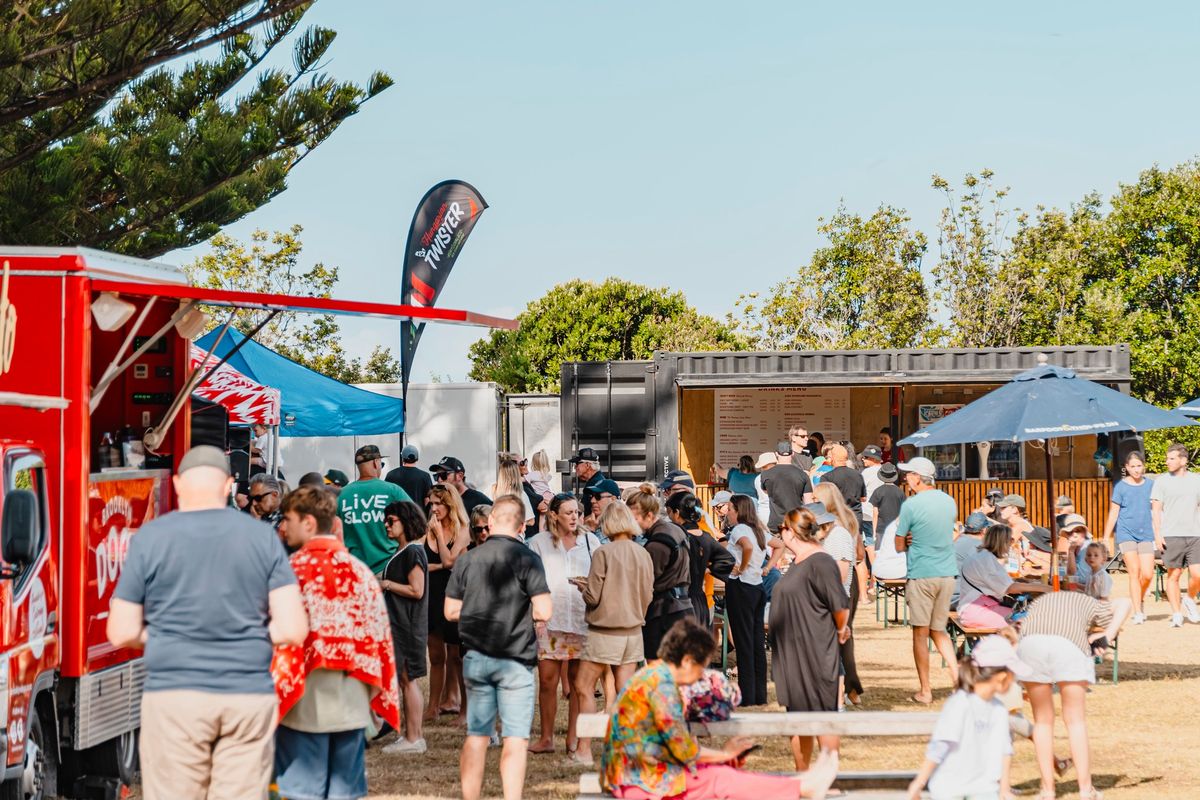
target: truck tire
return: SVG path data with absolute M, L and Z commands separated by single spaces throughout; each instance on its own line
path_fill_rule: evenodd
M 45 728 L 38 713 L 33 713 L 29 719 L 29 730 L 25 750 L 25 771 L 21 778 L 0 784 L 0 800 L 51 800 L 51 795 L 47 794 L 47 787 L 56 785 L 57 765 L 54 744 L 46 741 Z

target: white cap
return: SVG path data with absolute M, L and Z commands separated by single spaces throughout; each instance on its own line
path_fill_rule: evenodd
M 715 493 L 710 503 L 711 506 L 716 506 L 724 503 L 728 503 L 732 499 L 733 495 L 730 491 L 723 490 Z
M 971 655 L 972 660 L 980 667 L 1000 667 L 1008 669 L 1020 680 L 1026 680 L 1032 675 L 1033 669 L 1019 658 L 1016 651 L 1008 640 L 1001 636 L 993 634 L 980 639 L 972 650 Z
M 756 469 L 761 469 L 766 466 L 778 463 L 778 455 L 774 452 L 764 452 L 759 457 L 755 465 Z
M 936 468 L 932 461 L 923 457 L 917 457 L 898 465 L 898 469 L 903 472 L 913 472 L 923 477 L 931 479 L 937 478 Z

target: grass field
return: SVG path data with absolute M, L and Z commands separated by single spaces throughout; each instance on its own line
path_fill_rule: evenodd
M 1148 603 L 1149 622 L 1125 629 L 1120 640 L 1120 685 L 1110 685 L 1108 664 L 1097 669 L 1102 679 L 1088 698 L 1094 781 L 1108 800 L 1200 797 L 1200 759 L 1196 751 L 1200 738 L 1200 625 L 1185 624 L 1184 629 L 1167 629 L 1168 606 L 1165 601 Z M 426 730 L 430 751 L 423 756 L 387 757 L 376 746 L 367 753 L 372 800 L 420 800 L 458 797 L 458 751 L 463 735 L 447 718 Z M 908 628 L 882 628 L 869 607 L 860 607 L 856 625 L 858 669 L 868 692 L 864 696 L 866 710 L 916 710 L 908 698 L 916 688 Z M 916 769 L 922 757 L 925 741 L 911 738 L 843 739 L 842 763 L 846 769 Z M 531 798 L 574 798 L 580 769 L 567 765 L 561 754 L 530 757 L 525 797 Z M 1038 783 L 1032 745 L 1023 739 L 1015 744 L 1014 783 L 1019 792 L 1036 795 Z M 781 771 L 793 769 L 785 739 L 764 741 L 765 748 L 751 760 L 750 768 Z M 485 795 L 499 798 L 498 748 L 489 752 Z M 937 656 L 933 657 L 936 706 L 949 694 L 949 682 Z M 1058 783 L 1059 797 L 1076 797 L 1077 785 L 1071 772 Z M 1056 727 L 1056 749 L 1061 756 L 1069 750 L 1061 721 Z M 561 751 L 566 706 L 560 705 L 558 745 Z M 1125 576 L 1113 575 L 1117 594 L 1124 594 Z

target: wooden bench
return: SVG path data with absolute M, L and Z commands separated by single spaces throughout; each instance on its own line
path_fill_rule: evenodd
M 964 627 L 959 621 L 958 612 L 951 612 L 947 626 L 947 632 L 957 653 L 959 646 L 959 640 L 962 639 L 962 654 L 969 655 L 976 641 L 986 636 L 998 633 L 1002 628 L 972 628 Z
M 840 785 L 834 785 L 843 792 L 837 795 L 838 800 L 905 800 L 907 793 L 902 789 L 883 790 L 877 789 L 862 789 L 847 791 L 846 778 L 839 776 Z M 598 773 L 585 773 L 580 775 L 578 800 L 612 800 L 611 796 L 602 792 Z M 906 786 L 912 780 L 913 772 L 880 772 L 878 773 L 857 773 L 861 775 L 875 775 L 883 782 Z M 923 793 L 922 797 L 928 797 L 928 793 Z M 769 797 L 762 800 L 771 800 Z
M 906 579 L 875 579 L 877 596 L 876 601 L 876 621 L 882 620 L 885 629 L 890 625 L 908 625 L 907 606 L 905 600 Z M 894 601 L 894 607 L 890 621 L 888 614 L 889 598 Z M 882 598 L 882 610 L 879 602 Z M 899 618 L 902 612 L 903 621 Z
M 935 712 L 887 712 L 873 711 L 848 713 L 830 712 L 737 712 L 727 721 L 707 723 L 691 723 L 692 732 L 699 736 L 808 736 L 829 735 L 846 737 L 859 736 L 927 736 L 931 734 L 939 714 Z M 916 776 L 914 771 L 842 772 L 834 784 L 840 788 L 884 785 L 902 789 Z M 607 735 L 608 715 L 600 713 L 578 715 L 576 731 L 580 737 L 603 739 Z M 599 776 L 593 773 L 581 776 L 579 800 L 597 800 L 605 796 L 600 793 Z M 898 797 L 904 795 L 855 792 L 844 797 L 862 798 L 873 797 Z

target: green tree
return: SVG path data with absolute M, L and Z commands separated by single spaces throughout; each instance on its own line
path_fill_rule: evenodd
M 324 298 L 330 297 L 338 278 L 338 268 L 317 263 L 305 270 L 299 263 L 303 247 L 300 237 L 302 226 L 295 225 L 289 230 L 270 233 L 260 230 L 253 231 L 250 247 L 226 234 L 218 234 L 211 242 L 212 250 L 183 267 L 194 285 L 206 288 Z M 387 349 L 377 346 L 366 361 L 348 357 L 340 341 L 340 328 L 334 316 L 301 314 L 285 312 L 277 315 L 255 336 L 256 340 L 299 363 L 344 383 L 393 382 L 400 380 L 400 364 Z M 266 319 L 270 312 L 252 309 L 209 309 L 214 326 L 232 317 L 232 326 L 247 335 Z
M 561 366 L 564 362 L 642 359 L 650 358 L 655 350 L 681 351 L 736 350 L 747 348 L 747 340 L 716 319 L 698 313 L 687 302 L 682 292 L 652 288 L 612 277 L 600 284 L 576 279 L 553 287 L 545 296 L 528 304 L 517 318 L 521 325 L 517 331 L 496 330 L 470 347 L 470 379 L 496 382 L 507 392 L 558 391 Z
M 293 36 L 292 69 L 262 66 L 265 59 L 296 31 L 312 0 L 64 0 L 5 3 L 0 22 L 0 241 L 24 245 L 86 245 L 147 258 L 204 240 L 285 190 L 287 173 L 368 99 L 392 84 L 386 73 L 374 73 L 364 88 L 324 75 L 320 65 L 337 33 L 315 26 Z M 240 84 L 248 87 L 235 97 L 233 89 Z M 181 58 L 192 59 L 183 65 L 168 63 Z
M 757 293 L 741 296 L 736 304 L 737 315 L 728 318 L 761 349 L 792 350 L 912 347 L 921 343 L 930 324 L 928 291 L 921 273 L 921 260 L 928 243 L 923 233 L 909 229 L 910 218 L 902 210 L 883 205 L 866 220 L 841 206 L 829 221 L 821 220 L 818 230 L 830 243 L 816 251 L 808 263 L 800 267 L 796 275 L 774 286 L 767 298 L 760 301 Z

